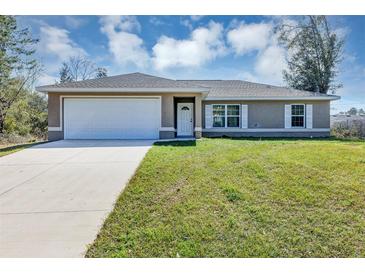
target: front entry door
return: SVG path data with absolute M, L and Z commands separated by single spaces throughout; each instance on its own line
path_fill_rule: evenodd
M 193 136 L 193 108 L 194 104 L 192 103 L 178 103 L 177 106 L 177 136 Z

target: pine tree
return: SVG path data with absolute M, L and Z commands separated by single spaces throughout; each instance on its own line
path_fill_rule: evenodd
M 97 69 L 96 78 L 108 77 L 107 76 L 107 69 L 102 67 L 98 67 Z
M 70 71 L 68 66 L 67 63 L 63 62 L 62 65 L 62 66 L 59 73 L 60 77 L 60 83 L 72 82 L 73 80 L 71 74 L 70 76 Z

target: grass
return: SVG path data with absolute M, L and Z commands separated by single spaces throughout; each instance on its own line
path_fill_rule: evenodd
M 1 147 L 0 150 L 0 157 L 11 154 L 24 149 L 32 146 L 38 143 L 28 143 L 26 144 L 16 145 L 12 145 L 5 147 Z
M 112 213 L 108 217 L 95 241 L 88 249 L 86 257 L 365 257 L 365 142 L 333 140 L 261 140 L 204 139 L 196 142 L 157 144 L 149 151 L 135 175 L 119 198 Z

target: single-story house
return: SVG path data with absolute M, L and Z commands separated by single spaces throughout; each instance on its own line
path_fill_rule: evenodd
M 330 128 L 330 101 L 340 99 L 336 96 L 237 80 L 174 80 L 138 73 L 127 74 L 88 80 L 50 85 L 37 87 L 37 90 L 48 94 L 48 122 L 49 140 L 72 139 L 169 139 L 179 137 L 205 137 L 228 136 L 237 137 L 241 136 L 266 137 L 324 137 L 329 136 Z

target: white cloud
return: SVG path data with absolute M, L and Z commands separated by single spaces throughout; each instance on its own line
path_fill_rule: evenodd
M 254 69 L 256 73 L 261 80 L 275 84 L 281 84 L 283 79 L 282 75 L 282 71 L 286 68 L 285 54 L 285 50 L 277 45 L 273 44 L 275 45 L 271 45 L 261 52 L 259 54 L 256 61 Z
M 88 56 L 87 52 L 70 38 L 70 32 L 65 29 L 48 25 L 44 21 L 40 21 L 35 24 L 40 25 L 39 30 L 39 35 L 40 41 L 38 45 L 37 52 L 40 62 L 44 65 L 45 69 L 44 73 L 42 73 L 38 79 L 36 84 L 39 85 L 54 84 L 58 77 L 55 75 L 58 75 L 62 62 L 67 61 L 69 57 L 82 56 Z
M 257 50 L 261 50 L 265 48 L 268 44 L 270 42 L 270 38 L 272 33 L 272 25 L 267 23 L 256 23 L 248 24 L 241 23 L 237 27 L 230 30 L 227 34 L 227 39 L 229 44 L 230 44 L 237 55 L 243 55 L 250 52 Z
M 64 16 L 66 25 L 70 28 L 77 29 L 79 28 L 87 23 L 87 21 L 86 17 L 80 16 Z
M 153 63 L 156 69 L 161 70 L 171 67 L 198 67 L 216 58 L 225 54 L 226 50 L 223 38 L 223 27 L 221 24 L 211 21 L 207 27 L 200 27 L 192 31 L 189 39 L 179 40 L 165 36 L 161 36 L 157 44 L 153 48 Z
M 149 56 L 146 51 L 143 47 L 143 40 L 136 35 L 131 33 L 125 32 L 119 32 L 117 33 L 113 33 L 109 35 L 109 48 L 115 57 L 117 62 L 120 64 L 124 64 L 132 63 L 139 67 L 145 67 L 148 61 Z
M 194 26 L 195 23 L 201 20 L 204 16 L 200 15 L 194 15 L 187 17 L 185 16 L 181 17 L 180 22 L 180 24 L 188 28 L 190 31 L 193 30 Z
M 165 25 L 166 23 L 158 18 L 159 17 L 153 16 L 151 18 L 150 16 L 149 22 L 154 25 L 156 26 Z
M 69 38 L 69 32 L 65 29 L 55 27 L 46 25 L 40 27 L 40 39 L 39 48 L 40 52 L 56 56 L 59 60 L 64 61 L 70 57 L 74 56 L 83 55 L 87 55 L 87 53 L 73 41 Z
M 41 74 L 39 78 L 38 77 L 37 82 L 36 84 L 40 86 L 43 85 L 48 85 L 56 83 L 56 82 L 58 79 L 59 78 L 48 74 L 43 73 L 45 74 Z
M 114 55 L 116 62 L 123 65 L 133 64 L 139 67 L 145 67 L 148 63 L 149 56 L 146 50 L 143 45 L 143 40 L 137 35 L 130 32 L 135 31 L 140 31 L 140 24 L 134 16 L 103 16 L 100 20 L 101 27 L 101 31 L 107 36 L 109 41 L 108 44 L 110 52 Z
M 193 28 L 192 22 L 188 19 L 181 19 L 180 22 L 180 24 L 186 27 L 190 30 L 194 29 Z
M 113 31 L 123 31 L 127 32 L 140 31 L 141 27 L 141 26 L 136 17 L 134 16 L 102 16 L 100 20 L 100 22 L 105 30 L 106 31 L 108 32 Z
M 257 77 L 253 74 L 250 72 L 246 71 L 244 72 L 240 75 L 241 77 L 239 78 L 245 81 L 253 82 L 257 82 Z
M 227 34 L 227 41 L 236 55 L 243 56 L 255 52 L 256 54 L 253 66 L 250 71 L 245 71 L 242 75 L 244 80 L 256 82 L 264 82 L 274 84 L 282 84 L 283 82 L 282 72 L 286 65 L 286 51 L 278 45 L 277 36 L 273 30 L 273 24 L 269 22 L 265 22 L 248 24 L 243 23 L 233 19 L 230 25 L 230 29 Z
M 190 16 L 190 17 L 192 21 L 199 21 L 200 20 L 205 16 L 201 15 L 194 15 Z

